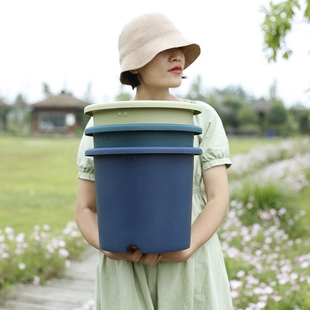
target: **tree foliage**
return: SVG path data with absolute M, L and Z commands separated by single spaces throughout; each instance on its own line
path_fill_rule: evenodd
M 14 125 L 12 129 L 14 132 L 23 134 L 28 132 L 29 130 L 29 123 L 30 119 L 29 106 L 24 95 L 20 92 L 17 96 L 13 105 L 13 108 L 11 116 L 12 120 L 12 124 Z
M 205 88 L 203 85 L 203 81 L 201 76 L 199 74 L 193 81 L 186 95 L 186 98 L 189 98 L 193 100 L 201 101 L 205 100 L 207 94 L 205 92 Z
M 245 127 L 258 127 L 259 123 L 259 118 L 256 112 L 248 106 L 244 107 L 242 107 L 237 113 L 237 118 L 240 125 L 240 126 Z
M 44 82 L 42 85 L 42 90 L 45 97 L 45 98 L 49 98 L 49 97 L 53 96 L 53 93 L 52 93 L 48 84 Z
M 3 101 L 1 97 L 0 98 L 0 132 L 5 131 L 7 128 L 7 117 L 9 113 L 12 109 L 12 106 L 7 104 Z M 2 105 L 1 103 L 2 101 Z
M 300 110 L 297 116 L 299 127 L 299 129 L 300 133 L 305 134 L 310 134 L 310 111 L 306 109 L 305 109 L 301 111 Z
M 304 0 L 306 4 L 300 3 L 302 0 L 285 0 L 278 3 L 270 2 L 269 7 L 262 7 L 262 11 L 265 15 L 265 18 L 261 26 L 264 36 L 264 50 L 266 53 L 267 58 L 269 62 L 276 61 L 279 55 L 284 59 L 288 59 L 291 55 L 292 51 L 286 44 L 286 37 L 291 30 L 298 17 L 297 13 L 301 13 L 303 21 L 310 24 L 310 0 Z
M 267 123 L 271 126 L 277 126 L 282 125 L 286 123 L 288 119 L 288 113 L 284 106 L 279 104 L 275 104 L 267 113 L 266 118 Z
M 89 82 L 86 89 L 84 96 L 83 100 L 84 99 L 87 102 L 91 103 L 93 102 L 92 93 L 92 82 Z
M 125 90 L 124 85 L 121 85 L 119 89 L 119 93 L 115 96 L 115 100 L 118 101 L 124 101 L 131 100 L 132 96 L 129 92 Z
M 214 88 L 207 88 L 200 76 L 197 77 L 190 86 L 188 93 L 184 96 L 179 96 L 184 98 L 203 101 L 212 106 L 218 113 L 228 134 L 249 135 L 257 134 L 266 135 L 266 130 L 273 131 L 275 135 L 284 136 L 298 134 L 310 134 L 310 109 L 300 104 L 297 104 L 289 109 L 286 109 L 284 103 L 278 95 L 276 80 L 270 88 L 269 97 L 267 100 L 267 106 L 263 110 L 264 104 L 260 99 L 254 97 L 240 86 L 236 85 L 229 86 L 222 89 Z M 12 105 L 7 105 L 10 109 L 3 117 L 2 124 L 8 123 L 6 127 L 2 125 L 2 129 L 12 133 L 23 134 L 31 133 L 31 115 L 30 110 L 31 106 L 27 102 L 25 96 L 20 92 Z M 115 95 L 114 100 L 119 101 L 126 101 L 132 99 L 133 94 L 121 85 L 117 94 Z M 48 85 L 44 82 L 42 90 L 46 97 L 52 95 Z M 91 83 L 89 83 L 85 94 L 85 98 L 91 98 Z M 82 110 L 78 116 L 79 122 L 87 121 Z M 4 111 L 0 111 L 0 118 L 2 114 Z M 255 103 L 259 104 L 260 109 Z

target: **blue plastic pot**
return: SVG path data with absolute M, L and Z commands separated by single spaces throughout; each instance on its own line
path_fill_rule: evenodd
M 137 245 L 142 253 L 156 253 L 183 250 L 190 246 L 191 215 L 192 205 L 193 165 L 194 155 L 201 154 L 201 149 L 192 147 L 118 147 L 114 148 L 96 148 L 87 150 L 85 154 L 94 157 L 97 207 L 100 245 L 101 249 L 114 252 L 126 252 L 128 246 Z
M 89 136 L 93 136 L 95 148 L 108 147 L 156 146 L 166 146 L 189 147 L 193 145 L 193 141 L 194 135 L 202 133 L 201 127 L 192 125 L 176 124 L 119 124 L 117 125 L 113 125 L 95 126 L 87 128 L 86 127 L 85 134 Z

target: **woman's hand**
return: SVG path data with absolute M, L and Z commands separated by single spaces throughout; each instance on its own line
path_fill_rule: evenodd
M 123 253 L 111 252 L 102 250 L 103 253 L 109 258 L 115 260 L 128 260 L 134 262 L 139 262 L 145 265 L 152 266 L 156 265 L 161 259 L 163 255 L 156 253 L 142 254 L 138 248 L 134 246 L 132 246 L 127 249 L 127 252 Z
M 142 255 L 142 254 L 138 249 L 136 250 L 126 250 L 128 251 L 124 253 L 122 252 L 108 252 L 110 251 L 101 250 L 107 257 L 113 260 L 128 260 L 134 262 L 139 262 L 140 259 Z
M 162 254 L 152 253 L 148 254 L 143 254 L 140 259 L 139 262 L 145 265 L 152 266 L 156 265 L 162 258 Z
M 179 263 L 183 262 L 187 260 L 191 257 L 194 252 L 191 248 L 187 248 L 189 249 L 178 251 L 172 252 L 168 252 L 162 253 L 162 261 L 170 262 Z

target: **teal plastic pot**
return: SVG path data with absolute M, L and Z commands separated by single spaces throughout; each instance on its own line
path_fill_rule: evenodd
M 201 134 L 202 130 L 201 127 L 192 125 L 176 124 L 121 124 L 119 125 L 113 125 L 95 126 L 87 128 L 86 127 L 85 134 L 89 136 L 93 136 L 94 141 L 94 145 L 96 148 L 107 147 L 121 147 L 144 146 L 165 146 L 188 147 L 193 146 L 194 135 Z

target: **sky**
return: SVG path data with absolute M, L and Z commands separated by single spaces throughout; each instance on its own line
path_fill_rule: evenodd
M 310 25 L 299 23 L 287 38 L 288 46 L 293 49 L 293 56 L 287 61 L 280 59 L 275 63 L 269 64 L 263 52 L 263 35 L 260 29 L 264 16 L 259 7 L 268 5 L 269 0 L 133 0 L 0 0 L 0 97 L 8 103 L 13 103 L 18 93 L 22 93 L 30 104 L 44 99 L 42 84 L 47 83 L 54 94 L 58 94 L 64 89 L 71 92 L 77 98 L 83 99 L 90 84 L 92 101 L 96 103 L 113 101 L 120 88 L 119 75 L 120 69 L 118 59 L 118 37 L 123 25 L 134 17 L 142 13 L 156 11 L 164 13 L 171 19 L 187 38 L 201 45 L 201 56 L 184 72 L 188 79 L 184 80 L 178 92 L 184 94 L 197 75 L 201 76 L 206 90 L 214 88 L 222 89 L 229 86 L 239 86 L 258 99 L 262 97 L 268 98 L 270 87 L 276 82 L 278 95 L 288 107 L 300 103 L 310 107 L 310 92 L 305 91 L 310 88 Z M 124 90 L 132 92 L 129 86 L 125 86 Z

